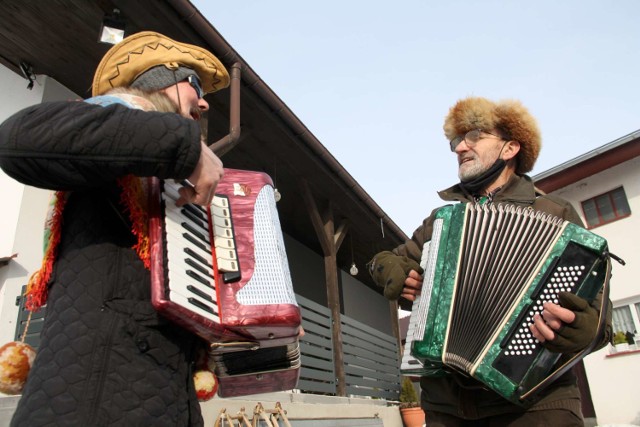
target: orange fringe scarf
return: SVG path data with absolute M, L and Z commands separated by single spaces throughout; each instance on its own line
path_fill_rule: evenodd
M 65 192 L 59 191 L 54 193 L 50 202 L 49 209 L 45 223 L 44 254 L 41 266 L 29 279 L 26 292 L 26 308 L 30 311 L 36 311 L 46 304 L 48 293 L 48 285 L 56 258 L 62 233 L 62 214 L 69 194 Z M 118 185 L 121 191 L 120 202 L 127 213 L 132 225 L 131 231 L 136 238 L 136 242 L 132 247 L 136 252 L 146 268 L 150 268 L 147 197 L 146 180 L 129 175 L 118 180 Z

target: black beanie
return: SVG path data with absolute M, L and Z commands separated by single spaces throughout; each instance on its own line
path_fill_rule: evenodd
M 195 71 L 188 67 L 180 66 L 176 70 L 170 69 L 163 65 L 159 65 L 149 69 L 136 78 L 131 85 L 131 87 L 147 91 L 153 91 L 160 90 L 175 84 L 184 80 L 190 75 L 198 75 Z

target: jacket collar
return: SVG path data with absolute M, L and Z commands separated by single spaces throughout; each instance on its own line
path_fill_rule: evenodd
M 514 175 L 509 180 L 493 197 L 493 203 L 504 202 L 510 202 L 515 204 L 530 205 L 534 202 L 537 196 L 543 193 L 536 189 L 530 177 L 526 175 Z M 438 195 L 445 201 L 474 202 L 473 196 L 463 191 L 459 184 L 453 186 L 439 192 Z

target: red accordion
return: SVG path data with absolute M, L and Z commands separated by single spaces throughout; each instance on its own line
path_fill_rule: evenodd
M 151 297 L 153 306 L 165 316 L 210 343 L 219 383 L 218 395 L 225 397 L 294 389 L 299 375 L 300 358 L 298 342 L 301 320 L 300 311 L 295 299 L 271 179 L 265 173 L 226 169 L 224 178 L 218 185 L 213 203 L 205 209 L 194 205 L 176 206 L 179 184 L 151 177 L 150 204 Z

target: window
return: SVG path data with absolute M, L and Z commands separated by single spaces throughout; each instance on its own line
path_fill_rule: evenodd
M 625 192 L 623 187 L 619 187 L 613 190 L 582 202 L 582 209 L 587 223 L 587 227 L 591 228 L 612 222 L 630 215 L 631 213 Z
M 613 323 L 613 333 L 620 331 L 624 333 L 630 333 L 634 334 L 634 339 L 636 342 L 640 341 L 640 302 L 633 302 L 631 303 L 614 308 L 612 313 Z

